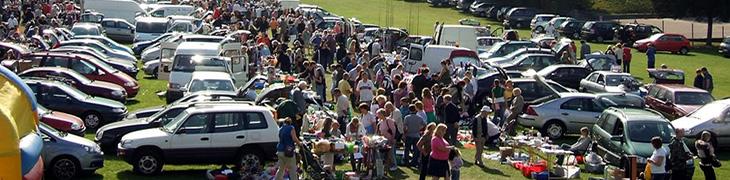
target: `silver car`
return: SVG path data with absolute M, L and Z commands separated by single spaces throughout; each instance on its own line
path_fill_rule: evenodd
M 519 123 L 524 126 L 534 127 L 541 130 L 543 134 L 553 139 L 561 138 L 566 133 L 571 134 L 579 132 L 580 128 L 593 126 L 602 112 L 609 107 L 620 107 L 643 108 L 644 104 L 643 98 L 639 96 L 625 93 L 602 93 L 598 94 L 578 93 L 559 93 L 557 98 L 538 105 L 530 105 L 526 110 L 518 119 Z
M 102 152 L 100 146 L 88 139 L 56 130 L 41 122 L 39 128 L 44 142 L 42 152 L 47 173 L 45 174 L 57 179 L 73 179 L 82 174 L 88 174 L 92 173 L 96 170 L 103 167 L 104 161 Z
M 685 129 L 685 133 L 689 140 L 693 141 L 700 136 L 703 131 L 708 131 L 713 135 L 711 140 L 715 147 L 730 147 L 730 100 L 726 99 L 727 100 L 718 100 L 703 106 L 691 113 L 683 117 L 677 119 L 671 122 L 674 127 L 678 129 Z
M 113 49 L 106 45 L 96 40 L 88 39 L 72 39 L 74 40 L 63 41 L 60 45 L 61 47 L 66 46 L 85 46 L 94 48 L 108 56 L 123 59 L 127 61 L 134 62 L 136 62 L 136 57 L 135 57 L 127 52 Z
M 104 28 L 106 32 L 107 37 L 118 41 L 131 42 L 134 40 L 136 27 L 132 24 L 123 19 L 117 18 L 104 18 L 101 24 Z
M 584 92 L 594 93 L 609 92 L 618 92 L 622 93 L 624 92 L 639 95 L 641 94 L 641 88 L 642 84 L 634 78 L 631 74 L 625 73 L 621 73 L 605 71 L 595 71 L 580 81 L 580 86 L 579 91 Z

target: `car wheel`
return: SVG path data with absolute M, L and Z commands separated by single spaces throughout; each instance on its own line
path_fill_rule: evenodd
M 689 51 L 689 49 L 685 47 L 682 47 L 679 51 L 679 53 L 683 55 L 687 55 Z
M 539 32 L 543 32 L 544 30 L 545 29 L 541 26 L 539 26 L 535 28 L 535 31 Z
M 155 79 L 158 79 L 158 70 L 159 70 L 157 66 L 156 68 L 154 68 L 152 75 Z
M 556 120 L 554 120 L 549 122 L 543 127 L 543 131 L 545 135 L 551 139 L 558 139 L 562 137 L 565 132 L 566 127 L 563 124 Z
M 148 150 L 139 153 L 136 158 L 133 165 L 133 170 L 138 173 L 146 175 L 152 175 L 157 174 L 162 171 L 161 170 L 164 163 L 158 154 L 152 151 Z
M 601 36 L 597 36 L 596 41 L 599 42 L 604 42 L 604 38 Z
M 64 157 L 60 157 L 54 160 L 51 164 L 51 174 L 55 179 L 64 180 L 71 179 L 77 175 L 80 171 L 80 166 L 75 159 L 65 156 Z
M 243 150 L 240 154 L 238 162 L 236 165 L 243 169 L 248 168 L 261 166 L 263 163 L 263 161 L 260 155 L 256 151 L 248 150 Z
M 102 121 L 102 120 L 101 116 L 97 113 L 93 112 L 88 112 L 83 116 L 83 120 L 86 127 L 90 129 L 95 129 L 99 127 Z

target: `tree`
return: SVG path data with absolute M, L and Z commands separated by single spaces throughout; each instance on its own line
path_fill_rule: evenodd
M 725 20 L 723 21 L 730 19 L 730 1 L 726 0 L 652 0 L 655 12 L 660 15 L 667 17 L 677 18 L 690 17 L 703 17 L 707 22 L 708 27 L 706 45 L 711 46 L 712 44 L 713 24 L 716 19 Z

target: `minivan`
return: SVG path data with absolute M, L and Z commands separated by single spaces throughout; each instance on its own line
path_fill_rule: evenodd
M 172 58 L 167 54 L 170 50 L 164 46 L 161 52 L 161 57 L 162 63 L 158 72 L 158 78 L 163 79 L 169 79 L 168 88 L 166 95 L 166 99 L 168 103 L 176 100 L 183 96 L 183 89 L 191 79 L 193 71 L 217 71 L 228 72 L 228 66 L 226 62 L 219 57 L 217 57 L 220 53 L 220 43 L 189 42 L 183 42 L 175 49 Z
M 135 23 L 137 17 L 142 16 L 146 16 L 146 12 L 139 3 L 133 0 L 83 0 L 83 8 L 88 10 L 92 10 L 96 12 L 103 13 L 107 17 L 121 18 L 131 23 Z
M 524 7 L 516 7 L 511 9 L 505 14 L 503 24 L 506 28 L 523 28 L 528 27 L 528 26 L 537 13 L 537 10 L 535 9 Z
M 482 37 L 491 36 L 491 32 L 487 28 L 483 27 L 476 26 L 458 25 L 452 25 L 438 24 L 434 36 L 434 40 L 435 44 L 439 45 L 456 46 L 467 48 L 476 51 L 478 42 L 477 41 L 477 37 Z
M 157 5 L 155 8 L 149 11 L 149 15 L 152 17 L 164 17 L 162 18 L 172 15 L 188 15 L 192 14 L 195 10 L 196 9 L 192 6 L 188 5 Z
M 614 38 L 616 28 L 620 27 L 619 23 L 611 21 L 587 21 L 583 26 L 581 32 L 581 39 L 589 41 L 603 42 L 607 40 L 612 41 Z
M 151 40 L 157 37 L 166 32 L 167 29 L 168 19 L 164 18 L 148 17 L 142 17 L 144 18 L 139 18 L 135 26 L 136 27 L 135 32 L 134 42 L 144 41 Z

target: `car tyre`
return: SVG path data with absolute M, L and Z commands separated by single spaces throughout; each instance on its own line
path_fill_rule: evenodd
M 154 68 L 152 75 L 152 77 L 155 77 L 153 78 L 158 79 L 158 72 L 159 68 L 158 70 L 159 67 L 155 67 L 157 68 Z
M 261 154 L 256 151 L 249 148 L 245 149 L 242 149 L 238 158 L 238 160 L 236 166 L 240 167 L 241 168 L 249 168 L 253 166 L 259 167 L 263 164 L 263 160 Z
M 63 180 L 72 179 L 78 175 L 80 171 L 81 170 L 80 165 L 77 160 L 72 157 L 66 156 L 62 156 L 53 160 L 51 164 L 50 171 L 51 171 L 50 175 L 52 175 L 54 179 Z
M 544 30 L 545 29 L 541 26 L 539 26 L 535 28 L 535 31 L 542 33 Z
M 686 47 L 682 47 L 679 51 L 679 53 L 683 55 L 687 55 L 689 53 L 689 49 Z
M 83 120 L 86 127 L 90 129 L 96 129 L 100 126 L 102 121 L 102 117 L 98 114 L 100 113 L 92 112 L 88 112 L 83 115 Z
M 159 154 L 151 150 L 143 150 L 142 152 L 138 153 L 135 159 L 133 166 L 133 171 L 141 174 L 148 175 L 152 175 L 160 173 L 164 164 Z
M 557 139 L 561 138 L 564 134 L 566 130 L 566 126 L 564 124 L 557 120 L 550 120 L 543 128 L 543 134 L 551 139 Z

